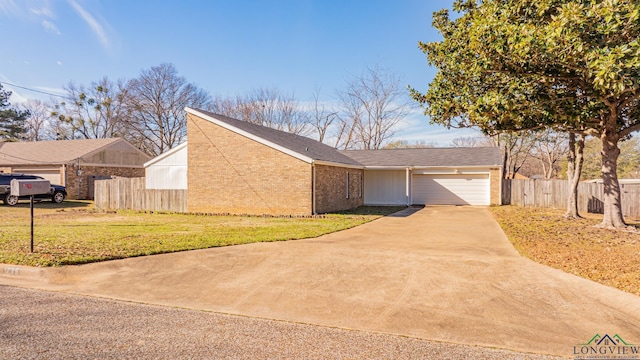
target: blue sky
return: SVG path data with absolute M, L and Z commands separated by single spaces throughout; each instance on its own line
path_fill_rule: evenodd
M 435 73 L 434 69 L 428 67 L 425 56 L 417 47 L 418 41 L 434 41 L 440 38 L 431 25 L 431 15 L 434 11 L 451 6 L 452 1 L 407 0 L 393 1 L 354 1 L 316 0 L 238 1 L 54 0 L 0 0 L 0 30 L 3 34 L 3 50 L 0 54 L 0 81 L 57 94 L 70 81 L 80 84 L 88 84 L 105 76 L 113 80 L 135 77 L 144 69 L 166 62 L 174 64 L 182 76 L 213 94 L 228 95 L 242 94 L 260 87 L 275 87 L 286 93 L 293 93 L 302 102 L 310 100 L 315 87 L 321 88 L 321 100 L 332 101 L 349 76 L 361 74 L 366 67 L 380 66 L 400 77 L 403 83 L 424 90 Z M 401 124 L 395 138 L 411 141 L 423 140 L 445 146 L 452 138 L 476 134 L 469 130 L 448 130 L 439 126 L 429 126 L 427 118 L 418 111 Z M 15 93 L 14 103 L 26 98 L 48 99 L 48 96 L 4 85 Z

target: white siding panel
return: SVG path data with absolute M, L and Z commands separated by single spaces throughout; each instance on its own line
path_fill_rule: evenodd
M 153 165 L 145 169 L 146 189 L 187 189 L 187 166 L 171 166 Z
M 174 166 L 186 166 L 187 162 L 187 147 L 184 147 L 175 153 L 160 160 L 153 165 Z
M 187 189 L 187 146 L 184 146 L 175 152 L 168 155 L 160 155 L 160 159 L 156 161 L 150 161 L 151 165 L 146 166 L 145 170 L 146 188 L 149 189 Z
M 364 201 L 365 205 L 407 205 L 406 186 L 406 174 L 405 170 L 365 170 L 364 175 Z
M 416 175 L 414 174 L 412 178 L 412 204 L 437 205 L 490 205 L 490 183 L 488 174 L 464 174 Z

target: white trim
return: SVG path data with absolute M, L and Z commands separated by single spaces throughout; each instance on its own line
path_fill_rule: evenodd
M 143 165 L 145 168 L 159 161 L 164 159 L 173 154 L 181 150 L 186 147 L 188 146 L 187 141 L 186 141 L 181 144 L 163 153 L 144 163 Z
M 423 169 L 417 168 L 412 169 L 412 174 L 419 175 L 452 175 L 475 174 L 489 174 L 491 170 L 487 167 L 480 168 L 458 167 L 450 167 L 452 168 L 427 169 Z
M 402 170 L 406 169 L 415 170 L 435 170 L 472 169 L 487 169 L 494 168 L 498 165 L 479 165 L 467 166 L 463 165 L 459 166 L 448 165 L 442 166 L 412 166 L 408 165 L 404 166 L 398 166 L 365 166 L 364 169 L 367 170 Z
M 190 114 L 197 116 L 203 119 L 211 122 L 226 129 L 262 144 L 282 152 L 286 154 L 310 164 L 313 163 L 313 159 L 309 157 L 293 151 L 289 149 L 276 144 L 228 124 L 227 123 L 188 107 L 185 107 L 185 111 Z
M 311 164 L 312 170 L 312 214 L 315 215 L 317 214 L 316 195 L 316 169 L 314 165 L 315 164 Z
M 413 167 L 409 166 L 365 166 L 364 169 L 367 170 L 398 170 L 413 169 Z
M 59 171 L 60 169 L 63 165 L 61 165 L 53 167 L 49 166 L 43 167 L 33 167 L 33 165 L 29 164 L 29 166 L 16 166 L 12 167 L 12 172 L 19 173 L 23 173 L 26 171 Z
M 346 199 L 349 199 L 349 172 L 346 172 Z
M 406 169 L 406 177 L 405 182 L 406 180 L 405 189 L 405 194 L 407 202 L 407 206 L 411 205 L 411 190 L 410 186 L 411 176 L 411 170 L 408 166 Z

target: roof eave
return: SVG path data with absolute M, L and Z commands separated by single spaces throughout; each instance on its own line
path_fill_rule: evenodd
M 371 166 L 365 166 L 364 169 L 367 170 L 403 170 L 408 168 L 411 169 L 426 169 L 449 168 L 482 168 L 501 167 L 501 165 L 431 165 L 427 166 L 417 165 L 405 165 L 383 166 L 373 165 Z
M 361 165 L 349 164 L 320 160 L 313 160 L 313 164 L 316 165 L 320 165 L 331 166 L 348 168 L 361 169 L 365 169 L 365 166 Z

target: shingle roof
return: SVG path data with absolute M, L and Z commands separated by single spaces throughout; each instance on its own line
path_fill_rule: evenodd
M 411 149 L 367 150 L 346 150 L 341 152 L 366 166 L 392 167 L 397 166 L 428 167 L 474 166 L 496 166 L 501 165 L 501 156 L 499 148 L 495 147 L 482 147 L 464 148 L 461 147 L 457 148 L 433 148 Z
M 226 124 L 237 130 L 242 131 L 291 151 L 305 157 L 317 160 L 355 166 L 362 166 L 361 164 L 332 147 L 309 138 L 251 123 L 235 119 L 222 115 L 213 113 L 198 109 L 191 109 L 187 108 L 187 111 L 192 113 L 197 116 L 201 114 L 211 119 L 204 119 L 211 121 L 213 119 Z
M 0 143 L 0 165 L 50 164 L 65 164 L 112 144 L 124 140 L 117 138 L 110 138 L 106 139 L 89 139 L 48 141 L 26 142 L 10 142 Z

